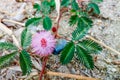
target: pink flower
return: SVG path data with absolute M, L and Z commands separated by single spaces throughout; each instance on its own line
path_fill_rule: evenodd
M 51 33 L 47 31 L 41 31 L 39 32 L 34 35 L 33 36 L 32 41 L 32 45 L 31 45 L 34 52 L 42 57 L 44 56 L 48 56 L 48 55 L 52 54 L 53 51 L 55 47 L 56 41 L 53 35 L 51 35 Z

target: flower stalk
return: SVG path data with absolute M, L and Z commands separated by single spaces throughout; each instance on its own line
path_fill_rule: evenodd
M 48 56 L 44 57 L 43 58 L 42 71 L 41 69 L 39 80 L 43 80 L 42 79 L 43 74 L 45 74 L 45 69 L 48 58 Z

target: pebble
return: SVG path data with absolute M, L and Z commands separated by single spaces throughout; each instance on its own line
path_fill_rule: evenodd
M 69 69 L 65 66 L 60 66 L 57 70 L 57 71 L 65 73 L 70 73 Z

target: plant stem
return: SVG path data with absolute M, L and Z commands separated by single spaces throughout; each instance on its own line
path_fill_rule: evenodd
M 56 37 L 58 34 L 58 30 L 60 26 L 59 27 L 60 20 L 62 16 L 63 13 L 69 10 L 67 9 L 69 8 L 62 8 L 60 11 L 60 13 L 57 23 L 56 31 L 57 30 L 55 34 Z
M 48 56 L 44 57 L 43 56 L 43 61 L 44 61 L 42 65 L 42 71 L 41 69 L 39 80 L 42 80 L 42 77 L 44 73 L 46 65 L 48 58 Z

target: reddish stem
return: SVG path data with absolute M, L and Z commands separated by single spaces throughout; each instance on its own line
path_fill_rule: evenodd
M 62 14 L 61 12 L 57 22 L 57 30 L 58 32 L 59 24 L 60 20 L 62 16 Z
M 42 77 L 45 71 L 46 64 L 48 59 L 48 56 L 44 57 L 43 56 L 43 61 L 44 61 L 42 65 L 42 69 L 40 73 L 40 77 L 39 80 L 42 80 Z
M 57 30 L 55 34 L 55 37 L 59 36 L 58 35 L 58 30 L 60 26 L 59 27 L 60 20 L 62 16 L 63 13 L 69 10 L 67 9 L 69 8 L 62 8 L 60 11 L 60 13 L 57 23 L 56 31 Z
M 55 35 L 56 38 L 58 34 L 59 24 L 62 14 L 60 12 L 60 15 L 58 19 L 57 24 Z

